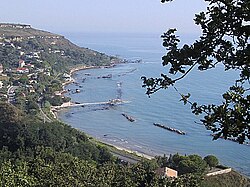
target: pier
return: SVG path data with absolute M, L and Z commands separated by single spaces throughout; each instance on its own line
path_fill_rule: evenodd
M 53 109 L 57 109 L 56 110 L 65 108 L 76 107 L 94 106 L 103 105 L 108 105 L 112 106 L 122 104 L 129 103 L 129 101 L 125 101 L 120 99 L 114 99 L 104 102 L 99 102 L 83 103 L 78 103 L 70 102 L 64 103 L 60 106 L 54 106 Z

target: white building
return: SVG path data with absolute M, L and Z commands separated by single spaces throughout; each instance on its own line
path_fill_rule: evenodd
M 4 82 L 0 81 L 0 90 L 3 86 L 3 83 Z
M 0 74 L 4 73 L 3 72 L 3 66 L 4 65 L 0 64 Z

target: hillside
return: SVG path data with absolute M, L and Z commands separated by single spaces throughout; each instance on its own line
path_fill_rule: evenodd
M 68 40 L 62 36 L 48 32 L 39 30 L 33 28 L 29 25 L 13 24 L 0 24 L 0 63 L 2 63 L 5 68 L 10 68 L 12 69 L 18 66 L 19 60 L 23 60 L 30 63 L 30 64 L 37 65 L 44 67 L 48 66 L 52 67 L 53 71 L 60 72 L 67 69 L 72 66 L 80 64 L 88 65 L 90 66 L 109 65 L 114 62 L 115 58 L 106 55 L 86 48 L 82 48 L 72 43 Z
M 205 178 L 201 185 L 203 187 L 237 187 L 250 187 L 250 179 L 234 171 L 231 172 L 226 174 L 218 175 L 214 176 L 206 177 Z
M 0 186 L 79 186 L 111 186 L 115 187 L 146 186 L 181 186 L 185 187 L 198 186 L 249 186 L 249 180 L 235 172 L 223 175 L 206 178 L 202 182 L 203 174 L 208 168 L 207 162 L 197 155 L 181 156 L 177 154 L 169 157 L 157 157 L 151 160 L 143 159 L 115 149 L 99 142 L 79 131 L 57 120 L 51 113 L 52 106 L 58 106 L 71 100 L 63 95 L 70 90 L 64 90 L 63 83 L 73 81 L 68 73 L 70 69 L 76 66 L 96 66 L 111 65 L 117 62 L 116 58 L 85 48 L 78 47 L 62 36 L 33 28 L 29 25 L 13 24 L 0 24 L 0 125 Z M 178 170 L 178 178 L 164 178 L 155 171 L 166 166 Z M 137 162 L 127 163 L 124 158 Z
M 70 98 L 67 98 L 60 94 L 63 90 L 63 83 L 69 80 L 69 70 L 79 66 L 83 67 L 90 66 L 108 66 L 116 63 L 118 59 L 90 49 L 80 47 L 72 43 L 63 36 L 44 31 L 38 30 L 33 28 L 29 25 L 15 24 L 0 24 L 0 101 L 8 102 L 13 104 L 27 113 L 33 112 L 33 114 L 42 119 L 44 118 L 44 114 L 39 109 L 46 111 L 44 112 L 52 118 L 47 121 L 51 121 L 53 117 L 50 112 L 50 105 L 59 105 L 70 100 Z

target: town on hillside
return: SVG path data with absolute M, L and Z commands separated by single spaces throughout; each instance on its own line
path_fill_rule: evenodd
M 39 108 L 48 111 L 48 115 L 50 115 L 50 106 L 58 106 L 65 102 L 67 102 L 71 99 L 63 96 L 63 83 L 71 81 L 70 69 L 77 66 L 106 65 L 112 62 L 112 57 L 88 49 L 84 49 L 76 46 L 61 36 L 38 30 L 32 29 L 30 25 L 12 24 L 0 24 L 0 101 L 7 102 L 14 104 L 21 109 L 28 112 L 33 111 L 35 114 L 39 113 Z

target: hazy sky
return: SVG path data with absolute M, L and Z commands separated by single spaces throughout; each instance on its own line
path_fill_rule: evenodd
M 199 31 L 199 27 L 195 26 L 193 20 L 194 14 L 206 9 L 206 5 L 203 0 L 176 0 L 171 3 L 163 4 L 158 0 L 70 0 L 41 0 L 1 0 L 0 22 L 23 23 L 31 24 L 35 28 L 57 32 L 66 32 L 70 31 L 77 32 L 129 32 L 141 33 L 145 32 L 150 33 L 161 33 L 165 31 L 169 28 L 176 27 L 181 33 L 191 33 Z

